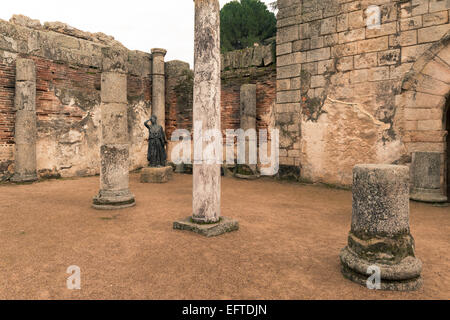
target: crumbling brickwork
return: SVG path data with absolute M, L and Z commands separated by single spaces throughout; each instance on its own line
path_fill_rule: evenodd
M 78 30 L 61 23 L 46 23 L 42 25 L 37 21 L 21 16 L 15 16 L 8 22 L 0 20 L 0 180 L 9 179 L 14 172 L 14 132 L 15 112 L 13 107 L 15 90 L 15 62 L 18 57 L 32 58 L 36 65 L 37 160 L 38 173 L 42 177 L 58 177 L 81 176 L 97 174 L 99 169 L 100 95 L 100 80 L 103 52 L 104 48 L 113 48 L 119 52 L 128 63 L 128 111 L 130 150 L 130 170 L 146 165 L 146 139 L 143 123 L 149 116 L 151 107 L 151 54 L 128 50 L 112 38 L 101 33 L 93 34 Z
M 277 103 L 275 111 L 276 122 L 281 131 L 281 164 L 299 166 L 303 179 L 342 185 L 351 185 L 352 167 L 359 163 L 409 163 L 412 151 L 434 151 L 445 152 L 443 126 L 445 97 L 449 91 L 447 79 L 432 74 L 436 80 L 422 81 L 430 71 L 423 71 L 426 64 L 419 61 L 425 57 L 432 59 L 437 53 L 432 46 L 447 46 L 442 44 L 450 28 L 449 19 L 450 2 L 439 0 L 414 0 L 410 1 L 384 0 L 361 1 L 343 0 L 279 0 L 277 47 Z M 420 81 L 424 84 L 420 90 L 415 92 L 403 84 L 413 71 L 417 74 L 412 82 Z M 444 75 L 448 63 L 444 58 L 436 62 Z M 440 88 L 435 90 L 425 89 L 426 83 L 431 87 Z M 379 19 L 380 25 L 374 27 L 372 22 Z M 377 7 L 368 10 L 369 6 Z
M 274 51 L 274 45 L 267 45 L 241 50 L 233 51 L 222 55 L 221 96 L 221 127 L 224 134 L 226 129 L 240 129 L 240 89 L 243 84 L 251 83 L 257 86 L 256 114 L 257 130 L 266 129 L 273 126 L 272 111 L 275 103 L 276 91 L 276 75 Z M 193 72 L 189 68 L 189 64 L 179 61 L 168 61 L 166 65 L 166 133 L 169 139 L 175 129 L 183 129 L 192 130 L 192 116 Z

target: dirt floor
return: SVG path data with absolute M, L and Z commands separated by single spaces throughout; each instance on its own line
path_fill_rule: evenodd
M 372 291 L 344 279 L 340 273 L 339 252 L 345 246 L 351 219 L 351 192 L 323 187 L 268 180 L 251 181 L 223 178 L 222 187 L 222 214 L 239 220 L 241 230 L 214 238 L 207 238 L 184 231 L 172 230 L 172 221 L 191 215 L 191 193 L 192 175 L 175 175 L 173 181 L 163 185 L 140 184 L 138 174 L 132 174 L 130 184 L 137 200 L 137 207 L 116 211 L 96 211 L 90 207 L 92 198 L 98 191 L 99 177 L 46 181 L 30 185 L 0 185 L 0 299 L 450 299 L 450 209 L 411 202 L 411 231 L 416 240 L 416 254 L 423 262 L 424 287 L 418 291 L 409 293 Z M 81 290 L 66 289 L 67 269 L 71 264 L 81 267 Z

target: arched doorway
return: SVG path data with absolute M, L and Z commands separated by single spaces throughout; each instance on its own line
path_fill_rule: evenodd
M 440 41 L 431 46 L 414 64 L 403 80 L 400 106 L 403 117 L 403 140 L 409 156 L 421 154 L 417 161 L 426 161 L 431 165 L 436 163 L 436 154 L 440 154 L 440 162 L 438 170 L 430 170 L 430 176 L 425 178 L 423 171 L 417 171 L 417 175 L 413 172 L 413 182 L 419 181 L 417 186 L 422 196 L 428 196 L 421 199 L 411 198 L 418 201 L 433 202 L 440 202 L 450 195 L 450 135 L 449 137 L 450 127 L 450 30 Z M 436 179 L 440 185 L 440 190 L 436 190 Z M 420 186 L 423 181 L 427 186 Z M 435 176 L 436 171 L 440 178 Z M 413 171 L 417 166 L 412 166 Z M 416 190 L 412 190 L 415 196 Z

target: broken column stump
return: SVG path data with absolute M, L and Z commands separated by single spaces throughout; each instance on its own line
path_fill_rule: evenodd
M 102 137 L 100 151 L 101 162 L 100 173 L 100 190 L 98 194 L 93 200 L 93 208 L 101 210 L 109 210 L 127 208 L 135 205 L 135 200 L 134 196 L 129 189 L 129 149 L 128 130 L 127 109 L 128 105 L 127 96 L 127 76 L 125 64 L 123 57 L 119 52 L 105 50 L 107 54 L 103 61 L 104 67 L 101 77 L 101 111 L 102 127 L 101 131 Z
M 218 0 L 195 0 L 195 38 L 194 53 L 195 57 L 194 76 L 194 95 L 193 112 L 194 134 L 194 145 L 199 144 L 205 146 L 202 135 L 198 132 L 205 132 L 209 130 L 221 133 L 220 117 L 221 111 L 220 105 L 221 91 L 220 66 L 220 8 Z M 221 180 L 221 163 L 217 163 L 218 157 L 216 149 L 209 157 L 216 160 L 209 162 L 202 153 L 198 156 L 194 149 L 193 180 L 193 212 L 192 216 L 174 223 L 172 228 L 176 229 L 192 231 L 205 236 L 216 236 L 239 228 L 238 222 L 221 216 L 220 208 Z
M 36 106 L 36 73 L 34 60 L 28 59 L 23 59 L 19 58 L 16 62 L 16 77 L 15 96 L 14 103 L 16 112 L 15 125 L 15 172 L 11 180 L 13 182 L 32 182 L 38 180 L 36 166 L 36 141 L 37 129 Z
M 380 284 L 382 290 L 393 290 L 406 291 L 418 289 L 422 283 L 421 275 L 422 265 L 421 261 L 415 257 L 414 240 L 410 233 L 409 218 L 409 168 L 405 166 L 382 165 L 356 165 L 353 170 L 353 204 L 351 230 L 348 237 L 348 245 L 341 251 L 340 258 L 342 265 L 342 272 L 344 276 L 354 282 L 366 286 L 366 282 L 372 274 L 368 267 L 377 266 L 380 271 Z
M 434 152 L 414 152 L 412 155 L 412 163 L 411 167 L 412 175 L 412 187 L 410 197 L 412 200 L 424 202 L 439 203 L 447 202 L 447 197 L 442 193 L 441 186 L 441 161 L 442 153 Z

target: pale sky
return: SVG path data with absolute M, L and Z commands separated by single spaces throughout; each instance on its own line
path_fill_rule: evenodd
M 175 60 L 182 60 L 190 63 L 192 69 L 193 54 L 194 12 L 194 4 L 192 0 L 101 0 L 78 0 L 72 1 L 50 0 L 16 0 L 12 1 L 1 1 L 0 19 L 9 20 L 13 14 L 22 14 L 34 19 L 38 19 L 42 22 L 58 21 L 66 23 L 80 30 L 92 32 L 102 32 L 112 36 L 131 50 L 138 50 L 150 52 L 151 48 L 164 48 L 168 50 L 166 61 Z M 220 0 L 221 6 L 233 0 Z M 265 3 L 270 3 L 275 0 L 264 0 Z

